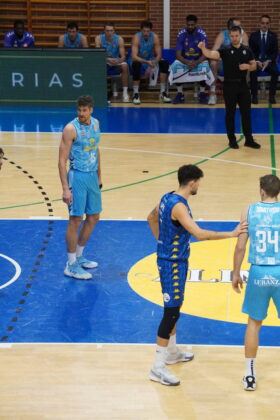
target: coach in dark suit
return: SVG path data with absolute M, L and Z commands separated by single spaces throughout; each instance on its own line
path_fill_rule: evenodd
M 278 75 L 277 58 L 278 60 L 278 44 L 277 35 L 269 29 L 271 18 L 267 15 L 262 15 L 260 19 L 260 30 L 252 33 L 249 39 L 249 45 L 254 55 L 254 57 L 257 63 L 257 70 L 250 73 L 252 99 L 252 103 L 257 104 L 258 102 L 258 84 L 257 77 L 258 71 L 266 71 L 271 75 L 271 79 L 269 93 L 269 103 L 274 104 L 276 103 L 275 97 Z

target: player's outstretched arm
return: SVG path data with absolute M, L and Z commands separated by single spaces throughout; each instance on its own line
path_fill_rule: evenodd
M 200 240 L 213 240 L 224 239 L 234 237 L 236 237 L 242 233 L 247 231 L 247 222 L 238 225 L 233 231 L 227 232 L 219 232 L 203 229 L 198 226 L 190 216 L 184 204 L 179 203 L 174 206 L 172 213 L 172 218 L 174 221 L 178 221 L 181 225 L 197 239 Z
M 204 56 L 210 59 L 218 60 L 220 59 L 220 55 L 218 51 L 209 50 L 205 45 L 205 41 L 200 41 L 202 42 L 199 42 L 198 46 L 201 50 Z
M 149 224 L 151 230 L 156 239 L 158 240 L 159 234 L 159 219 L 158 217 L 159 205 L 158 205 L 150 212 L 147 218 L 147 220 Z

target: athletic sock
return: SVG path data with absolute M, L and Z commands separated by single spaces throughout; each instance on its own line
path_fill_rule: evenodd
M 168 353 L 175 353 L 177 352 L 176 341 L 176 334 L 172 335 L 171 335 L 169 339 L 167 350 Z
M 246 376 L 256 376 L 255 365 L 255 358 L 245 358 L 246 368 Z
M 213 84 L 210 88 L 210 92 L 213 93 L 217 92 L 216 91 L 216 86 L 214 85 Z
M 85 247 L 83 246 L 81 246 L 77 245 L 76 252 L 76 256 L 77 258 L 81 256 L 83 253 Z
M 133 88 L 133 92 L 134 94 L 138 94 L 139 92 L 139 86 L 138 85 L 134 85 Z
M 123 87 L 123 93 L 125 96 L 128 92 L 128 87 Z
M 165 366 L 165 362 L 166 356 L 167 347 L 165 347 L 157 345 L 156 348 L 156 352 L 154 365 L 152 365 L 156 368 L 162 367 Z
M 202 92 L 205 92 L 205 87 L 201 87 L 201 85 L 199 89 L 200 93 Z
M 178 93 L 182 93 L 183 95 L 183 85 L 176 85 L 177 91 Z
M 68 263 L 69 265 L 73 264 L 76 260 L 76 253 L 68 253 Z
M 161 93 L 165 92 L 166 88 L 166 84 L 164 83 L 160 83 L 160 93 Z

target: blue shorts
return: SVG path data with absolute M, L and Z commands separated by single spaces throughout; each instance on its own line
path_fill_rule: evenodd
M 276 307 L 279 319 L 280 317 L 280 266 L 265 266 L 251 265 L 248 281 L 246 288 L 245 296 L 242 308 L 242 312 L 246 313 L 252 318 L 260 321 L 265 319 L 267 315 L 267 312 L 270 301 L 272 299 Z
M 84 214 L 92 215 L 93 214 L 98 214 L 102 211 L 101 198 L 101 194 L 98 180 L 98 176 L 96 171 L 88 172 L 84 172 L 76 170 L 69 170 L 68 175 L 68 183 L 70 190 L 72 193 L 72 202 L 69 206 L 69 212 L 70 216 L 78 216 L 83 217 Z
M 175 262 L 165 260 L 158 258 L 157 262 L 159 271 L 162 290 L 163 295 L 164 307 L 176 307 L 181 306 L 184 300 L 184 296 L 185 286 L 188 268 L 188 262 Z

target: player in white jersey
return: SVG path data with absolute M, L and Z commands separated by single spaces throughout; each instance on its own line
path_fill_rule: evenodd
M 243 281 L 240 274 L 241 265 L 244 258 L 248 237 L 250 237 L 250 247 L 248 260 L 251 264 L 242 310 L 244 313 L 248 314 L 248 323 L 245 336 L 245 350 L 246 372 L 243 379 L 244 390 L 253 391 L 256 389 L 256 381 L 255 360 L 257 352 L 259 339 L 259 331 L 263 321 L 266 317 L 270 299 L 272 299 L 275 305 L 280 319 L 280 204 L 277 200 L 280 190 L 280 179 L 274 175 L 267 175 L 260 178 L 260 193 L 261 201 L 252 205 L 242 213 L 241 221 L 248 220 L 248 233 L 244 233 L 239 236 L 236 246 L 234 256 L 234 266 L 232 286 L 237 293 L 240 293 L 243 285 Z

